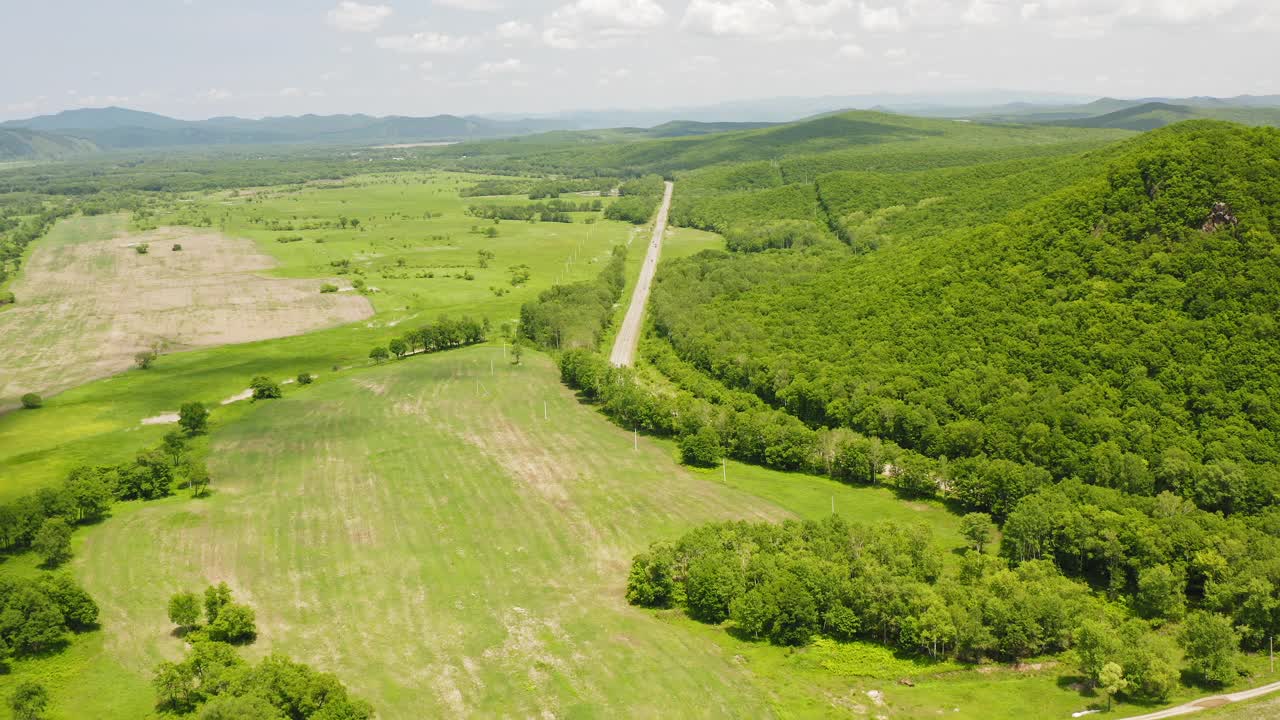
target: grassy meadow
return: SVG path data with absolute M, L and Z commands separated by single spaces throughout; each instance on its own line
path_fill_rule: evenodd
M 527 201 L 517 198 L 459 198 L 457 188 L 476 179 L 468 176 L 407 174 L 403 176 L 364 176 L 341 183 L 188 197 L 155 220 L 161 225 L 207 211 L 223 233 L 255 239 L 257 250 L 271 255 L 279 264 L 271 274 L 292 278 L 314 278 L 317 294 L 323 279 L 335 276 L 334 260 L 349 260 L 352 273 L 338 278 L 362 278 L 378 291 L 368 295 L 377 313 L 370 320 L 303 335 L 164 355 L 147 371 L 133 370 L 49 397 L 41 411 L 0 413 L 0 500 L 10 499 L 60 479 L 77 464 L 119 461 L 156 442 L 170 428 L 140 425 L 140 420 L 176 410 L 183 402 L 198 400 L 214 406 L 244 389 L 255 374 L 284 379 L 305 371 L 320 375 L 339 367 L 367 364 L 369 348 L 442 315 L 485 317 L 497 328 L 518 318 L 519 306 L 557 282 L 594 278 L 613 246 L 644 235 L 645 229 L 611 221 L 583 222 L 591 214 L 577 213 L 573 224 L 502 222 L 494 239 L 471 232 L 471 227 L 493 224 L 464 215 L 468 204 Z M 119 218 L 77 219 L 60 223 L 49 238 L 62 245 L 86 242 L 122 228 Z M 362 218 L 360 229 L 275 232 L 263 230 L 249 218 L 291 219 L 295 215 L 326 223 L 343 216 Z M 508 267 L 527 264 L 529 281 L 515 286 Z M 690 246 L 701 250 L 713 236 L 691 234 Z M 481 248 L 495 253 L 487 268 L 478 267 Z M 281 244 L 276 237 L 300 235 L 305 240 Z
M 225 580 L 257 613 L 260 638 L 244 652 L 254 658 L 275 650 L 334 674 L 388 720 L 423 717 L 781 717 L 994 718 L 1063 717 L 1101 702 L 1079 691 L 1068 657 L 1015 667 L 923 663 L 871 644 L 821 642 L 798 650 L 745 641 L 672 611 L 634 609 L 623 597 L 630 558 L 656 540 L 671 539 L 708 520 L 818 518 L 834 512 L 857 522 L 923 522 L 944 550 L 960 550 L 959 518 L 939 502 L 904 502 L 890 491 L 729 462 L 722 471 L 681 467 L 673 442 L 632 436 L 561 386 L 551 357 L 530 351 L 518 367 L 507 362 L 501 342 L 371 366 L 368 348 L 442 314 L 488 317 L 496 328 L 517 318 L 519 306 L 554 283 L 592 278 L 614 245 L 639 239 L 627 261 L 629 284 L 638 272 L 648 229 L 604 221 L 574 224 L 501 222 L 493 239 L 470 229 L 491 224 L 464 215 L 467 204 L 527 202 L 521 198 L 460 198 L 456 192 L 475 175 L 406 173 L 352 178 L 346 182 L 188 196 L 151 220 L 162 226 L 207 213 L 217 231 L 251 239 L 278 262 L 275 276 L 321 280 L 342 260 L 372 288 L 373 319 L 310 334 L 162 356 L 151 370 L 133 370 L 55 395 L 42 410 L 0 414 L 0 500 L 58 481 L 75 464 L 114 462 L 156 443 L 172 427 L 139 423 L 194 399 L 213 405 L 212 432 L 195 447 L 210 463 L 212 495 L 118 504 L 108 520 L 76 532 L 70 570 L 101 605 L 101 629 L 78 637 L 62 653 L 15 662 L 0 678 L 0 698 L 23 679 L 38 679 L 52 692 L 51 719 L 154 716 L 152 668 L 184 651 L 164 612 L 169 595 Z M 281 401 L 221 403 L 261 374 L 284 380 L 304 371 L 319 375 L 312 386 L 286 385 Z M 664 260 L 722 245 L 719 235 L 678 228 L 667 233 Z M 34 559 L 27 555 L 4 559 L 0 573 L 34 573 Z M 510 267 L 528 265 L 529 282 L 512 286 Z M 94 232 L 92 224 L 63 223 L 59 233 Z M 1251 657 L 1251 685 L 1259 682 L 1266 660 Z M 362 220 L 358 229 L 330 227 L 340 216 Z M 310 230 L 267 230 L 271 223 L 316 225 Z M 478 250 L 494 253 L 488 268 L 479 267 Z M 1113 718 L 1141 710 L 1118 705 Z

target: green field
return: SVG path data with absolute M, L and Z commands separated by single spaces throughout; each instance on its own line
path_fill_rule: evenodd
M 745 641 L 674 611 L 633 608 L 623 599 L 629 561 L 655 540 L 672 540 L 707 520 L 818 518 L 834 512 L 851 520 L 925 523 L 951 559 L 963 548 L 958 517 L 939 501 L 904 501 L 886 487 L 861 487 L 729 461 L 723 468 L 696 471 L 678 464 L 675 443 L 622 430 L 561 386 L 551 357 L 530 351 L 520 366 L 510 365 L 496 327 L 517 317 L 520 305 L 555 283 L 593 278 L 614 245 L 640 239 L 627 259 L 628 299 L 648 230 L 606 221 L 574 224 L 502 222 L 494 239 L 472 232 L 468 204 L 527 202 L 521 198 L 458 198 L 457 190 L 475 175 L 404 173 L 320 184 L 183 196 L 148 221 L 172 225 L 207 213 L 216 231 L 250 239 L 279 262 L 275 276 L 316 279 L 331 277 L 342 259 L 371 286 L 372 320 L 304 335 L 162 356 L 150 371 L 133 370 L 53 396 L 42 410 L 0 414 L 0 500 L 56 482 L 75 464 L 117 462 L 157 442 L 170 426 L 139 423 L 193 399 L 213 405 L 212 433 L 195 448 L 209 458 L 213 495 L 118 504 L 108 520 L 77 532 L 71 570 L 102 607 L 101 629 L 76 638 L 62 653 L 14 662 L 0 678 L 0 698 L 23 679 L 39 679 L 52 692 L 51 718 L 155 716 L 151 669 L 184 651 L 164 613 L 169 595 L 226 580 L 257 612 L 260 636 L 247 655 L 278 651 L 336 675 L 387 719 L 435 716 L 1057 718 L 1101 703 L 1079 688 L 1071 657 L 1034 658 L 1022 666 L 930 664 L 869 643 L 821 642 L 799 649 Z M 488 317 L 496 328 L 486 345 L 372 366 L 368 348 L 446 313 Z M 286 386 L 282 401 L 220 403 L 261 373 L 283 380 L 305 370 L 320 376 L 312 387 Z M 688 228 L 668 232 L 663 261 L 722 246 L 721 236 Z M 65 221 L 43 242 L 78 242 L 122 220 Z M 1264 659 L 1251 656 L 1242 688 L 1268 681 Z M 34 573 L 32 556 L 5 559 L 1 572 Z M 528 264 L 529 283 L 512 287 L 509 266 Z M 304 230 L 264 230 L 269 221 L 324 226 Z M 327 226 L 344 215 L 361 219 L 360 229 Z M 1171 702 L 1182 702 L 1204 692 L 1180 686 Z M 1114 718 L 1141 712 L 1142 707 L 1118 704 Z M 477 265 L 480 248 L 496 255 L 487 269 Z
M 865 691 L 882 690 L 892 717 L 932 717 L 940 708 L 957 717 L 1025 717 L 1049 706 L 1065 715 L 1092 702 L 1058 683 L 1064 668 L 967 670 L 897 660 L 887 668 L 877 664 L 888 651 L 858 642 L 845 652 L 823 647 L 794 650 L 741 640 L 673 613 L 633 609 L 621 598 L 629 558 L 656 538 L 674 538 L 703 520 L 821 517 L 831 509 L 854 520 L 928 522 L 943 547 L 959 548 L 955 517 L 938 504 L 903 504 L 886 489 L 848 487 L 826 480 L 729 463 L 725 485 L 720 471 L 690 471 L 675 463 L 672 447 L 619 430 L 560 386 L 549 358 L 532 353 L 519 368 L 502 362 L 502 348 L 485 346 L 334 374 L 279 401 L 235 406 L 209 440 L 215 494 L 201 501 L 178 496 L 160 502 L 121 504 L 111 519 L 80 533 L 73 570 L 102 606 L 102 629 L 47 660 L 25 661 L 0 682 L 0 695 L 19 679 L 36 675 L 56 688 L 54 718 L 142 716 L 151 709 L 150 668 L 182 652 L 163 611 L 170 593 L 224 580 L 257 609 L 261 635 L 250 654 L 279 650 L 337 674 L 388 718 L 420 717 L 424 707 L 445 715 L 659 716 L 676 708 L 703 717 L 840 717 L 852 703 L 873 707 Z M 918 687 L 901 689 L 886 672 L 910 672 Z
M 150 371 L 131 371 L 50 397 L 40 412 L 16 412 L 0 415 L 0 501 L 59 480 L 77 464 L 121 461 L 167 432 L 164 426 L 140 426 L 140 420 L 175 410 L 183 401 L 200 400 L 214 405 L 246 388 L 249 378 L 262 373 L 282 380 L 303 371 L 322 374 L 335 367 L 365 364 L 370 347 L 447 314 L 489 318 L 495 328 L 518 317 L 519 306 L 555 283 L 593 278 L 613 246 L 645 231 L 609 220 L 587 225 L 582 213 L 574 224 L 503 222 L 495 239 L 469 232 L 472 226 L 485 223 L 463 214 L 470 203 L 516 201 L 458 198 L 457 187 L 475 177 L 412 174 L 354 178 L 348 184 L 277 190 L 233 198 L 230 193 L 187 198 L 157 218 L 161 223 L 209 211 L 228 235 L 251 238 L 280 264 L 272 274 L 295 278 L 315 278 L 317 293 L 322 279 L 334 276 L 333 260 L 350 260 L 353 280 L 357 269 L 376 291 L 369 296 L 377 314 L 369 321 L 293 337 L 162 356 Z M 280 232 L 261 231 L 248 217 L 288 219 L 296 215 L 323 222 L 346 216 L 363 218 L 362 229 Z M 119 227 L 93 218 L 62 222 L 50 236 L 60 243 L 78 243 Z M 529 265 L 528 283 L 511 286 L 509 266 Z M 712 236 L 690 232 L 689 246 L 701 250 Z M 495 253 L 488 268 L 477 267 L 480 248 Z M 275 237 L 302 234 L 304 242 L 278 243 Z M 433 273 L 434 278 L 416 278 L 417 273 Z
M 746 674 L 716 642 L 626 606 L 621 590 L 630 557 L 656 537 L 673 537 L 699 522 L 716 518 L 784 518 L 791 508 L 811 517 L 825 514 L 832 495 L 841 514 L 864 519 L 924 517 L 953 532 L 953 517 L 934 506 L 915 509 L 888 501 L 886 492 L 732 466 L 730 486 L 678 467 L 666 445 L 640 442 L 600 418 L 560 387 L 549 360 L 537 354 L 517 368 L 503 362 L 498 347 L 483 347 L 339 374 L 277 402 L 249 406 L 210 440 L 214 496 L 123 506 L 110 521 L 85 532 L 74 571 L 103 607 L 103 631 L 85 642 L 103 647 L 54 659 L 31 673 L 72 673 L 58 699 L 62 717 L 75 717 L 81 708 L 147 710 L 151 697 L 146 675 L 157 660 L 181 653 L 163 612 L 169 593 L 225 579 L 258 609 L 262 634 L 253 652 L 277 649 L 336 672 L 389 717 L 413 717 L 423 705 L 486 715 L 506 713 L 604 716 L 623 709 L 643 716 L 671 707 L 702 706 L 705 716 L 762 714 L 767 708 Z M 709 705 L 700 697 L 710 689 L 718 701 Z

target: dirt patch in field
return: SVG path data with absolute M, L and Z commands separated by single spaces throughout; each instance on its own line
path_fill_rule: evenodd
M 365 319 L 374 313 L 366 297 L 318 292 L 322 281 L 272 278 L 259 274 L 276 266 L 274 259 L 259 252 L 252 241 L 201 230 L 164 228 L 143 234 L 100 237 L 73 243 L 40 242 L 13 289 L 20 302 L 0 315 L 0 385 L 0 408 L 27 391 L 50 394 L 128 369 L 139 351 L 156 348 L 167 352 L 282 337 Z M 93 233 L 89 218 L 66 221 L 85 224 L 84 233 Z M 144 242 L 150 252 L 140 255 L 135 248 Z

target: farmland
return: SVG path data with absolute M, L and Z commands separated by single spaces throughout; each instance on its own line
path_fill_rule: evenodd
M 1164 401 L 1164 420 L 1130 437 L 1125 411 L 1159 397 L 1159 388 L 1099 356 L 1091 385 L 1058 372 L 1073 398 L 1102 381 L 1121 383 L 1088 408 L 1066 404 L 1030 352 L 1005 352 L 980 369 L 993 374 L 1011 358 L 1032 368 L 1006 383 L 937 375 L 961 361 L 930 346 L 997 318 L 997 309 L 936 269 L 958 247 L 984 273 L 997 240 L 1020 252 L 992 286 L 1003 288 L 1045 259 L 1025 230 L 1099 244 L 1108 226 L 1089 214 L 1161 195 L 1111 188 L 1149 158 L 1260 154 L 1256 162 L 1215 162 L 1176 209 L 1150 209 L 1181 242 L 1173 246 L 1116 209 L 1107 211 L 1155 269 L 1183 273 L 1166 255 L 1215 249 L 1253 258 L 1250 292 L 1269 280 L 1268 132 L 1202 125 L 1100 147 L 1123 134 L 1072 129 L 987 128 L 860 113 L 774 128 L 668 141 L 525 141 L 458 148 L 406 148 L 403 172 L 337 172 L 281 185 L 234 186 L 235 175 L 182 179 L 208 187 L 68 200 L 51 231 L 25 246 L 0 327 L 33 341 L 11 356 L 19 392 L 38 385 L 45 405 L 0 415 L 0 512 L 8 550 L 0 576 L 16 582 L 44 575 L 38 564 L 64 514 L 75 524 L 67 570 L 99 606 L 98 620 L 54 652 L 23 651 L 0 678 L 0 696 L 36 679 L 51 693 L 50 718 L 168 716 L 202 711 L 175 701 L 153 672 L 201 648 L 209 628 L 174 619 L 171 595 L 222 584 L 257 615 L 254 641 L 235 650 L 252 662 L 283 656 L 335 677 L 379 717 L 512 716 L 891 717 L 1023 718 L 1118 705 L 1123 714 L 1272 680 L 1261 650 L 1273 618 L 1267 569 L 1275 534 L 1265 486 L 1226 500 L 1209 480 L 1244 483 L 1271 467 L 1262 445 L 1275 418 L 1262 386 L 1214 407 Z M 618 178 L 605 159 L 676 173 L 676 201 L 638 366 L 615 369 L 603 358 L 640 270 L 658 175 Z M 1132 321 L 1117 287 L 1077 275 L 1074 309 Z M 90 517 L 80 494 L 86 464 L 112 483 L 106 511 Z M 1169 449 L 1170 424 L 1193 412 L 1230 412 Z M 173 435 L 180 408 L 196 400 L 212 410 L 208 426 Z M 576 166 L 593 166 L 590 177 L 465 174 Z M 998 308 L 1012 317 L 1053 295 L 1034 282 L 1024 299 Z M 1228 211 L 1205 205 L 1219 180 L 1233 188 Z M 1228 444 L 1213 423 L 1246 428 L 1253 434 Z M 146 469 L 160 467 L 158 490 L 137 489 Z M 133 354 L 148 346 L 162 351 L 144 369 Z M 206 470 L 212 491 L 202 497 L 191 485 Z M 17 224 L 38 216 L 23 199 Z M 929 291 L 891 292 L 929 279 Z

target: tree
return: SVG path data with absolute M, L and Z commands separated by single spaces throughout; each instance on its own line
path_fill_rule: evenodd
M 703 425 L 696 433 L 689 433 L 681 436 L 678 442 L 682 463 L 698 467 L 713 467 L 719 463 L 723 454 L 720 435 L 714 428 L 708 425 Z
M 179 412 L 179 426 L 189 435 L 196 435 L 204 433 L 207 429 L 209 412 L 201 402 L 190 402 L 182 405 Z
M 1174 572 L 1166 563 L 1140 570 L 1138 575 L 1136 595 L 1134 599 L 1137 612 L 1145 618 L 1175 620 L 1180 619 L 1185 612 L 1185 581 L 1181 575 Z
M 157 666 L 152 682 L 157 694 L 158 704 L 162 707 L 181 713 L 191 710 L 195 694 L 194 675 L 189 664 L 164 661 Z
M 97 520 L 104 516 L 110 507 L 113 499 L 111 486 L 106 480 L 105 473 L 100 469 L 83 466 L 75 469 L 70 473 L 64 485 L 66 493 L 72 501 L 78 521 L 89 522 Z
M 33 681 L 23 681 L 18 684 L 10 699 L 10 706 L 15 720 L 40 720 L 48 704 L 48 693 L 42 685 Z
M 92 597 L 67 574 L 50 574 L 41 577 L 37 584 L 38 589 L 58 607 L 68 628 L 77 631 L 89 630 L 97 625 L 99 609 Z
M 1180 639 L 1184 647 L 1186 660 L 1190 669 L 1207 682 L 1218 685 L 1226 684 L 1235 680 L 1238 672 L 1239 638 L 1228 617 L 1205 611 L 1198 611 L 1189 615 L 1184 623 Z
M 196 720 L 284 720 L 285 716 L 268 701 L 256 695 L 239 696 L 235 695 L 219 695 L 201 706 Z M 311 717 L 319 717 L 318 714 Z
M 37 409 L 43 406 L 43 399 L 39 394 L 33 393 L 27 393 L 22 396 L 21 403 L 24 409 Z
M 280 385 L 265 376 L 257 376 L 252 379 L 250 385 L 252 392 L 252 397 L 254 400 L 275 399 L 282 397 Z
M 193 497 L 202 497 L 207 493 L 210 483 L 210 476 L 206 465 L 202 460 L 190 459 L 186 466 L 186 473 L 187 485 L 191 489 Z
M 511 350 L 512 364 L 520 365 L 523 354 L 523 345 L 518 339 L 513 342 Z
M 137 368 L 144 370 L 149 369 L 157 358 L 157 353 L 153 350 L 145 350 L 135 354 L 135 364 Z
M 314 376 L 307 372 L 301 372 L 296 378 L 296 382 L 300 385 L 307 385 L 312 384 L 314 380 Z
M 210 586 L 205 590 L 204 599 L 206 622 L 211 624 L 216 620 L 221 609 L 232 602 L 231 589 L 224 581 L 215 586 Z
M 960 526 L 960 533 L 973 544 L 977 552 L 981 553 L 984 546 L 990 541 L 994 528 L 991 516 L 986 513 L 977 512 L 965 514 L 961 519 Z
M 628 602 L 634 605 L 663 608 L 670 607 L 675 598 L 675 583 L 673 563 L 674 548 L 665 543 L 655 543 L 647 553 L 641 553 L 634 558 L 629 574 L 626 595 Z
M 185 628 L 193 626 L 199 622 L 201 613 L 200 600 L 196 594 L 191 592 L 180 592 L 175 594 L 170 598 L 168 606 L 168 617 L 173 623 L 181 628 Z
M 390 355 L 387 348 L 382 346 L 377 346 L 372 349 L 369 354 L 369 358 L 376 363 L 380 363 L 388 359 Z
M 491 251 L 486 249 L 477 250 L 478 260 L 478 266 L 483 269 L 488 267 L 490 261 L 495 258 L 495 254 Z
M 166 434 L 163 438 L 162 443 L 164 450 L 169 456 L 173 465 L 177 466 L 186 450 L 186 443 L 182 435 L 178 431 L 173 431 Z
M 1086 619 L 1074 632 L 1074 643 L 1080 669 L 1093 685 L 1098 685 L 1103 667 L 1120 651 L 1121 644 L 1120 638 L 1109 624 L 1102 620 Z
M 398 358 L 403 358 L 408 351 L 408 347 L 403 339 L 399 338 L 395 338 L 390 341 L 388 348 L 391 354 L 395 355 Z
M 71 557 L 70 541 L 72 529 L 65 519 L 58 517 L 46 518 L 32 541 L 32 549 L 43 558 L 45 566 L 56 567 Z
M 220 607 L 216 617 L 208 624 L 208 631 L 210 639 L 221 642 L 234 643 L 248 642 L 256 638 L 256 618 L 253 609 L 245 605 L 233 603 L 228 603 Z
M 1107 711 L 1110 712 L 1112 699 L 1116 694 L 1125 690 L 1128 686 L 1128 682 L 1124 677 L 1122 667 L 1114 662 L 1109 662 L 1104 665 L 1099 674 L 1098 684 L 1099 688 L 1107 698 Z

